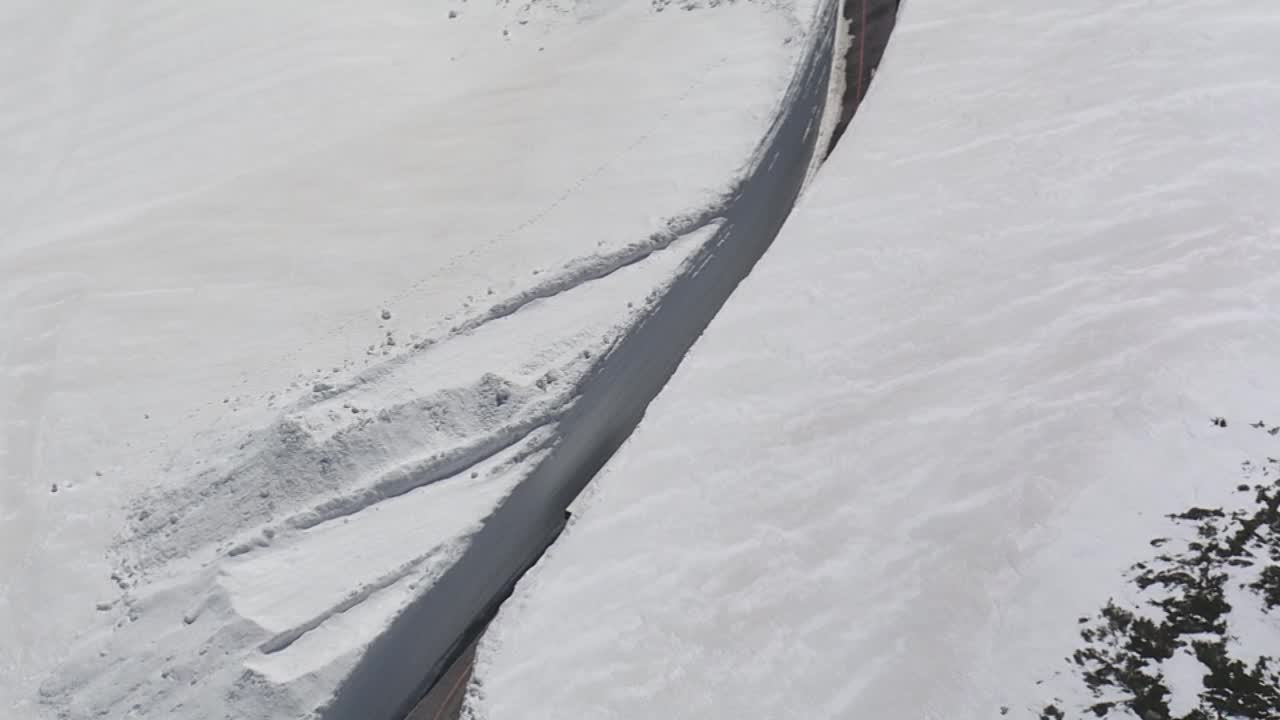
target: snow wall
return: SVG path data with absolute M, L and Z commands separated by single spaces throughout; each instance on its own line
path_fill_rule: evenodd
M 840 0 L 822 0 L 812 34 L 774 122 L 757 151 L 754 165 L 729 198 L 717 233 L 701 249 L 649 314 L 603 359 L 583 385 L 581 396 L 562 422 L 559 445 L 487 520 L 458 561 L 372 644 L 320 716 L 324 720 L 399 720 L 412 708 L 495 613 L 521 575 L 532 566 L 563 527 L 566 508 L 639 423 L 649 402 L 657 395 L 706 326 L 774 239 L 799 195 L 817 143 L 830 79 Z
M 889 38 L 895 25 L 901 0 L 843 0 L 843 19 L 849 31 L 850 40 L 845 48 L 844 61 L 845 76 L 839 116 L 825 152 L 829 154 L 842 137 L 864 97 L 887 46 Z

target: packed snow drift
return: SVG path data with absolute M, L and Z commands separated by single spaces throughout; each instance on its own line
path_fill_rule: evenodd
M 557 426 L 587 376 L 720 226 L 717 216 L 773 121 L 813 17 L 812 3 L 454 2 L 226 2 L 184 7 L 163 3 L 19 3 L 0 10 L 0 428 L 0 704 L 15 718 L 302 717 L 321 710 L 372 640 L 455 561 L 486 517 L 558 440 Z
M 518 587 L 480 644 L 467 710 L 474 718 L 1083 718 L 1275 717 L 1280 649 L 1276 456 L 1280 451 L 1280 144 L 1272 120 L 1280 115 L 1280 7 L 1270 0 L 1059 3 L 1045 0 L 915 0 L 904 5 L 890 48 L 859 114 L 772 247 L 713 322 L 625 446 L 589 488 L 566 531 Z

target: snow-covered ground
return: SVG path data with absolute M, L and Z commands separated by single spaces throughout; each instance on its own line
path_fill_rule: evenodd
M 456 557 L 467 536 L 545 449 L 581 378 L 715 227 L 702 224 L 747 165 L 786 85 L 814 3 L 770 2 L 407 2 L 83 2 L 6 2 L 0 9 L 0 704 L 14 717 L 296 717 L 322 704 L 370 639 Z
M 1280 414 L 1280 140 L 1273 123 L 1280 114 L 1280 8 L 1271 0 L 1194 1 L 911 0 L 859 116 L 774 245 L 710 326 L 632 437 L 580 501 L 571 525 L 507 603 L 481 644 L 467 706 L 476 718 L 893 718 L 1094 717 L 1086 705 L 1127 696 L 1086 693 L 1069 660 L 1110 598 L 1123 607 L 1144 600 L 1125 575 L 1171 537 L 1180 548 L 1188 521 L 1166 517 L 1197 507 L 1232 510 L 1270 479 L 1249 469 L 1280 455 L 1279 436 L 1246 423 Z M 1247 591 L 1232 584 L 1221 636 L 1229 650 L 1248 658 L 1280 649 L 1280 626 Z M 1186 645 L 1165 663 L 1173 714 L 1190 712 L 1206 670 Z M 1137 717 L 1123 704 L 1102 711 L 1112 717 Z

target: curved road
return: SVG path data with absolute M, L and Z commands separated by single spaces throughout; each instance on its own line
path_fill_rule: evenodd
M 659 302 L 598 366 L 585 382 L 579 400 L 560 425 L 563 437 L 553 451 L 488 519 L 459 560 L 434 585 L 401 614 L 371 646 L 321 716 L 321 720 L 399 720 L 413 713 L 413 720 L 443 720 L 462 698 L 452 687 L 464 685 L 476 639 L 521 575 L 534 564 L 563 526 L 566 508 L 638 424 L 649 402 L 656 396 L 708 323 L 771 243 L 796 201 L 815 150 L 831 69 L 839 0 L 824 0 L 815 33 L 787 92 L 782 111 L 763 140 L 753 167 L 729 200 L 719 229 Z
M 883 55 L 896 20 L 900 0 L 843 0 L 843 13 L 852 41 L 846 49 L 846 78 L 839 118 L 826 152 L 830 152 L 843 134 L 865 95 L 873 74 Z M 472 674 L 475 649 L 483 630 L 482 628 L 439 678 L 431 689 L 408 714 L 406 720 L 457 720 L 465 699 L 466 686 Z

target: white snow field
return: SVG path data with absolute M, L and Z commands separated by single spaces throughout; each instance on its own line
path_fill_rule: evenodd
M 580 380 L 715 228 L 715 209 L 750 162 L 788 81 L 814 4 L 805 2 L 613 2 L 605 0 L 410 2 L 404 0 L 169 3 L 8 0 L 0 4 L 0 707 L 5 718 L 294 718 L 321 708 L 369 642 L 462 551 L 467 537 L 544 451 Z
M 1081 639 L 1077 619 L 1126 594 L 1125 569 L 1153 552 L 1147 541 L 1169 532 L 1166 514 L 1233 503 L 1243 461 L 1280 456 L 1277 437 L 1245 425 L 1280 413 L 1280 103 L 1280 6 L 1272 0 L 910 0 L 865 104 L 768 253 L 711 324 L 627 443 L 579 500 L 571 524 L 508 601 L 481 643 L 466 712 L 486 720 L 554 718 L 1036 718 L 1048 704 L 1073 708 L 1067 658 Z M 1230 646 L 1277 652 L 1280 628 L 1273 617 L 1227 628 Z M 1184 652 L 1165 669 L 1193 699 L 1202 680 Z M 1138 717 L 1119 706 L 1108 717 Z

